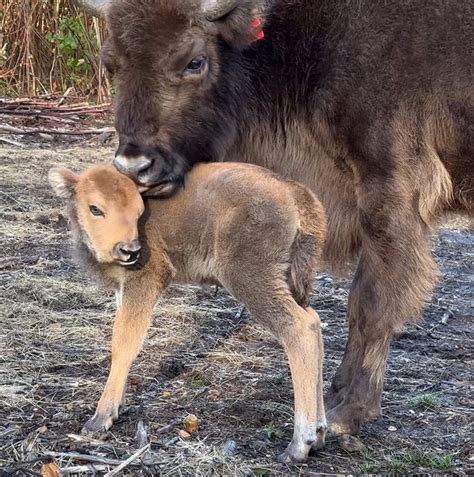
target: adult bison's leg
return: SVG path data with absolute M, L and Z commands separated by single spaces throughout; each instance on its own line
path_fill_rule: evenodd
M 431 256 L 428 240 L 428 228 L 420 216 L 420 188 L 418 184 L 410 184 L 409 178 L 394 174 L 390 176 L 375 176 L 354 168 L 357 181 L 358 216 L 361 241 L 361 250 L 359 262 L 349 298 L 349 340 L 341 370 L 336 374 L 333 389 L 341 401 L 327 413 L 332 433 L 357 433 L 363 420 L 380 415 L 380 400 L 387 357 L 391 340 L 395 332 L 399 331 L 406 322 L 420 315 L 425 300 L 431 291 L 437 272 L 437 268 Z

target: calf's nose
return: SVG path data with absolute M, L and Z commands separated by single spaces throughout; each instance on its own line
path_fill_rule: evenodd
M 138 240 L 134 240 L 130 242 L 120 242 L 116 244 L 114 248 L 113 253 L 114 258 L 123 262 L 133 263 L 139 258 L 141 249 L 142 248 Z

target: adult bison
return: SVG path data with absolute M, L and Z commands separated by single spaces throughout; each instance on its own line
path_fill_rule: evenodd
M 260 2 L 256 0 L 175 1 L 163 0 L 113 0 L 109 5 L 103 1 L 88 1 L 89 6 L 106 13 L 111 36 L 103 51 L 103 61 L 114 75 L 117 88 L 116 125 L 121 140 L 114 164 L 140 184 L 159 185 L 164 194 L 183 181 L 184 174 L 198 161 L 236 160 L 263 165 L 312 187 L 326 207 L 329 220 L 325 258 L 337 267 L 356 259 L 358 263 L 349 300 L 349 337 L 345 354 L 327 397 L 328 417 L 333 433 L 356 433 L 365 419 L 378 417 L 387 355 L 392 337 L 410 320 L 417 319 L 432 289 L 438 271 L 430 253 L 429 234 L 435 219 L 446 210 L 473 211 L 474 99 L 474 2 L 461 0 L 280 0 Z M 264 39 L 258 23 L 264 18 Z

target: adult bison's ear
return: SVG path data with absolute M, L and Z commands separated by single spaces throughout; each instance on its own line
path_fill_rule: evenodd
M 203 9 L 206 19 L 214 23 L 218 29 L 219 34 L 223 37 L 225 41 L 238 48 L 244 48 L 255 41 L 263 38 L 262 21 L 260 13 L 262 9 L 259 0 L 206 0 L 203 4 Z
M 88 13 L 94 16 L 100 17 L 104 16 L 110 3 L 110 0 L 74 0 L 78 7 L 84 10 Z
M 74 191 L 76 185 L 78 180 L 78 176 L 73 172 L 67 169 L 63 168 L 51 168 L 48 174 L 48 180 L 56 195 L 64 199 L 69 199 L 73 195 Z
M 104 43 L 101 49 L 100 54 L 101 60 L 108 73 L 112 76 L 115 74 L 119 66 L 118 61 L 113 48 L 112 41 L 108 38 Z

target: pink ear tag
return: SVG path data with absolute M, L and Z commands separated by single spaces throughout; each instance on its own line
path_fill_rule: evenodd
M 261 26 L 262 22 L 260 18 L 254 18 L 251 22 L 250 27 L 254 30 L 258 30 L 255 35 L 255 41 L 259 41 L 263 39 L 265 36 L 264 32 L 261 28 Z

